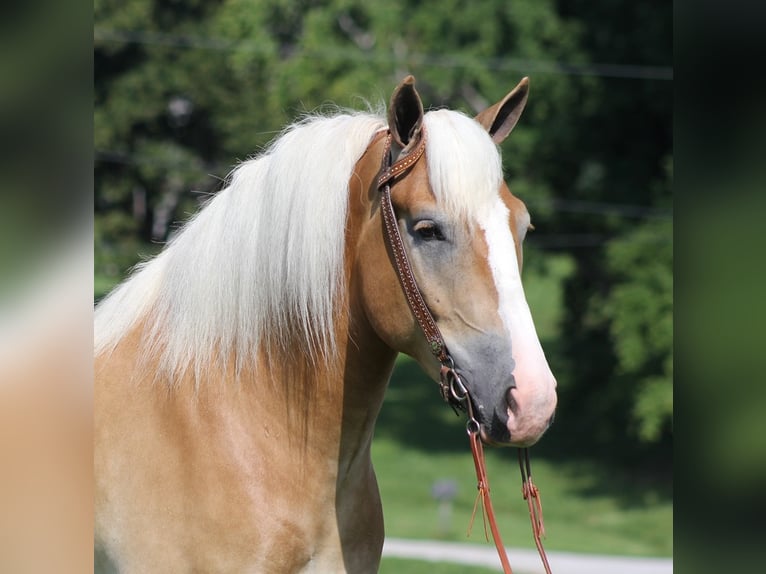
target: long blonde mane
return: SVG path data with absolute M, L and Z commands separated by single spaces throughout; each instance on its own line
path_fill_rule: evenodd
M 264 344 L 281 347 L 300 339 L 307 349 L 318 350 L 325 356 L 335 353 L 334 318 L 343 299 L 343 262 L 349 179 L 355 165 L 377 132 L 386 127 L 382 116 L 366 113 L 343 113 L 332 117 L 310 116 L 292 125 L 259 157 L 246 161 L 234 171 L 227 186 L 208 202 L 156 258 L 139 265 L 130 277 L 97 306 L 95 321 L 95 355 L 111 352 L 132 329 L 141 326 L 145 354 L 158 358 L 160 371 L 171 380 L 192 370 L 197 380 L 215 360 L 239 370 L 246 364 L 255 364 L 256 355 Z M 438 201 L 463 216 L 486 204 L 496 195 L 502 176 L 499 152 L 480 126 L 462 114 L 443 110 L 425 114 L 429 176 Z

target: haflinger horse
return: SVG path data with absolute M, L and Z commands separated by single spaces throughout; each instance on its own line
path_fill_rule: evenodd
M 531 223 L 526 207 L 505 185 L 498 146 L 515 126 L 528 98 L 527 77 L 500 101 L 474 118 L 446 109 L 425 112 L 410 75 L 394 91 L 386 118 L 361 111 L 309 116 L 289 127 L 264 153 L 239 165 L 228 182 L 154 259 L 142 264 L 97 307 L 95 321 L 95 451 L 97 560 L 122 573 L 377 572 L 384 538 L 382 509 L 370 452 L 374 428 L 397 353 L 411 355 L 436 382 L 445 369 L 419 324 L 398 278 L 382 215 L 381 169 L 394 164 L 386 185 L 404 251 L 423 301 L 449 350 L 450 369 L 470 396 L 470 410 L 484 443 L 523 446 L 533 445 L 550 425 L 556 404 L 556 383 L 539 343 L 521 283 L 522 241 Z

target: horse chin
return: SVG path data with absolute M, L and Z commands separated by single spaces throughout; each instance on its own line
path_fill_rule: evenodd
M 495 436 L 489 431 L 485 425 L 480 425 L 480 436 L 484 444 L 495 447 L 514 447 L 523 448 L 530 447 L 537 443 L 540 437 L 536 437 L 532 439 L 527 439 L 520 441 L 515 441 L 507 430 L 502 437 Z
M 495 446 L 509 446 L 511 438 L 507 425 L 508 417 L 502 416 L 496 409 L 490 421 L 486 421 L 481 425 L 482 433 L 482 439 L 488 444 Z
M 511 446 L 509 442 L 501 442 L 492 437 L 487 430 L 486 425 L 480 425 L 480 436 L 483 443 L 489 446 L 502 447 Z

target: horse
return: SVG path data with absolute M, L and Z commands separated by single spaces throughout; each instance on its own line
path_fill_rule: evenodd
M 95 314 L 94 473 L 96 561 L 120 572 L 292 573 L 377 572 L 384 536 L 381 502 L 370 453 L 375 424 L 398 352 L 413 357 L 432 380 L 439 381 L 441 365 L 413 314 L 394 267 L 392 250 L 385 240 L 378 177 L 385 160 L 407 167 L 388 187 L 397 229 L 420 294 L 447 346 L 454 371 L 470 393 L 470 405 L 482 442 L 525 447 L 535 443 L 551 424 L 556 405 L 556 383 L 538 339 L 521 282 L 522 242 L 531 225 L 528 210 L 504 183 L 499 144 L 511 133 L 526 104 L 530 82 L 525 78 L 502 99 L 473 118 L 448 108 L 425 112 L 411 75 L 395 88 L 386 113 L 347 111 L 308 115 L 286 128 L 263 153 L 238 165 L 225 184 L 155 257 L 138 265 L 129 278 L 98 304 Z

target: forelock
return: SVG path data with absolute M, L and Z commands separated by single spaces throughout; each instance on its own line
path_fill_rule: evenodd
M 499 150 L 483 127 L 471 118 L 459 112 L 448 110 L 437 110 L 425 113 L 424 122 L 426 130 L 426 152 L 430 184 L 437 201 L 446 210 L 455 216 L 469 220 L 476 220 L 480 214 L 495 204 L 503 178 L 501 159 Z

